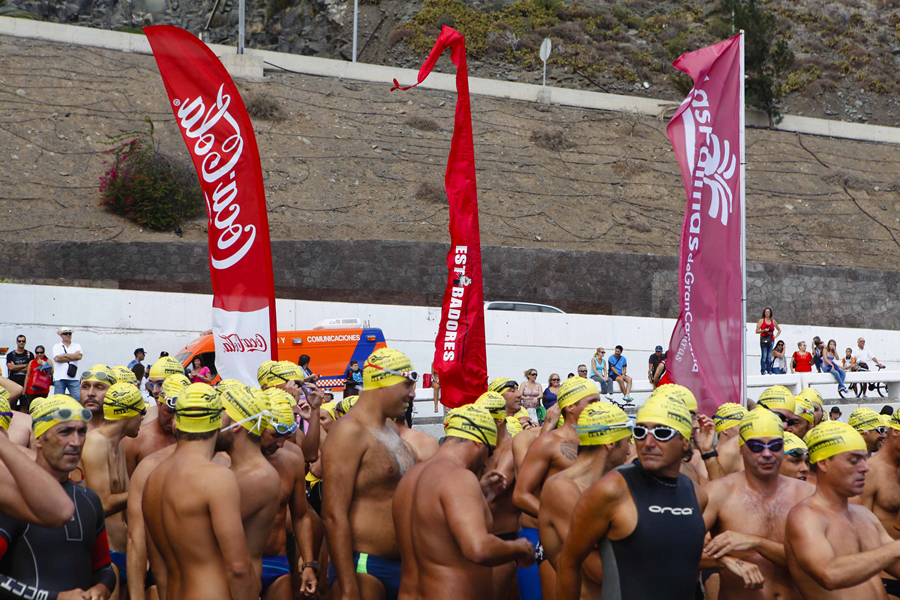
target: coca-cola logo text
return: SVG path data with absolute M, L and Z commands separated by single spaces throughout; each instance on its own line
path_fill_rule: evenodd
M 176 99 L 173 103 L 178 109 L 177 114 L 184 136 L 189 139 L 196 139 L 194 146 L 187 145 L 195 158 L 202 158 L 201 174 L 209 218 L 210 238 L 218 236 L 215 245 L 210 244 L 211 264 L 214 269 L 223 270 L 235 265 L 251 250 L 256 236 L 256 227 L 252 225 L 243 225 L 239 222 L 240 206 L 236 200 L 238 196 L 238 188 L 235 179 L 235 168 L 242 154 L 244 143 L 238 123 L 228 111 L 232 97 L 224 93 L 224 83 L 219 88 L 215 103 L 207 110 L 202 97 L 182 100 Z M 212 129 L 223 119 L 234 132 L 218 145 Z M 217 185 L 210 200 L 208 190 L 213 184 Z M 230 132 L 223 126 L 219 129 L 225 129 L 225 134 Z
M 261 334 L 257 334 L 253 337 L 247 338 L 243 338 L 236 334 L 219 335 L 222 345 L 222 349 L 225 353 L 242 352 L 267 352 L 268 348 L 267 341 Z

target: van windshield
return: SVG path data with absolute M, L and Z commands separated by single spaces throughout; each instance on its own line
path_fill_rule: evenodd
M 183 364 L 186 359 L 190 357 L 190 353 L 186 352 L 175 356 L 177 357 L 176 358 L 179 362 Z

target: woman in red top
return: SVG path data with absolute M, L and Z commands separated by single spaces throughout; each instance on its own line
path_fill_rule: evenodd
M 35 349 L 35 358 L 28 364 L 25 381 L 26 382 L 25 393 L 19 401 L 19 409 L 28 414 L 30 407 L 30 402 L 35 398 L 40 398 L 47 397 L 52 385 L 53 365 L 47 357 L 43 346 L 37 346 Z M 42 379 L 49 383 L 46 387 L 40 385 L 35 379 Z
M 780 335 L 781 331 L 779 325 L 774 319 L 772 309 L 768 307 L 764 309 L 762 317 L 757 324 L 756 333 L 760 335 L 761 361 L 761 375 L 773 374 L 772 367 L 772 351 L 774 344 L 774 340 Z
M 792 355 L 793 368 L 794 372 L 812 372 L 813 355 L 806 351 L 806 343 L 802 340 L 798 345 L 799 350 Z

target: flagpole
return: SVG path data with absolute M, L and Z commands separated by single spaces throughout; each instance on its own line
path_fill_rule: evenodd
M 741 307 L 742 320 L 741 335 L 741 369 L 740 373 L 742 394 L 740 404 L 746 406 L 747 398 L 747 292 L 746 277 L 746 219 L 745 168 L 746 162 L 745 147 L 745 33 L 742 29 L 740 35 L 740 99 L 739 118 L 740 140 L 740 199 L 741 221 L 741 243 L 740 248 L 742 284 Z

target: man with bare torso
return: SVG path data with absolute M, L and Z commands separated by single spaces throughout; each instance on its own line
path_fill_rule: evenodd
M 146 404 L 139 389 L 127 382 L 113 384 L 104 394 L 103 408 L 103 420 L 98 427 L 88 432 L 82 455 L 82 469 L 85 477 L 84 484 L 96 492 L 100 498 L 106 518 L 106 527 L 111 558 L 116 570 L 119 582 L 123 587 L 127 585 L 127 527 L 123 512 L 126 508 L 129 481 L 125 463 L 124 439 L 136 437 L 141 427 L 141 420 L 146 411 Z
M 861 407 L 854 410 L 849 417 L 849 423 L 863 438 L 866 443 L 870 459 L 872 454 L 878 452 L 882 447 L 886 437 L 887 429 L 882 420 L 882 416 L 871 409 L 866 407 Z
M 260 575 L 255 569 L 248 548 L 241 515 L 241 491 L 234 473 L 229 469 L 212 462 L 222 419 L 223 408 L 214 388 L 204 383 L 196 383 L 187 387 L 176 399 L 175 415 L 177 446 L 173 453 L 153 470 L 146 482 L 142 502 L 152 553 L 157 551 L 164 561 L 167 580 L 166 599 L 171 600 L 258 600 L 261 586 Z
M 769 410 L 759 407 L 744 416 L 739 427 L 739 437 L 744 470 L 710 482 L 704 489 L 710 498 L 703 515 L 707 529 L 714 536 L 704 550 L 709 559 L 716 560 L 728 555 L 757 565 L 765 580 L 764 587 L 758 590 L 746 590 L 743 579 L 721 569 L 719 599 L 767 600 L 778 598 L 800 600 L 800 595 L 791 577 L 784 552 L 784 524 L 791 508 L 811 495 L 815 489 L 811 484 L 781 475 L 780 470 L 784 457 L 784 432 L 781 420 Z
M 174 416 L 174 408 L 177 395 L 191 383 L 185 375 L 175 374 L 164 379 L 156 391 L 158 401 L 156 418 L 143 423 L 137 438 L 126 440 L 125 444 L 127 468 L 130 476 L 139 463 L 145 458 L 170 445 L 175 445 Z
M 900 577 L 900 540 L 893 540 L 876 516 L 865 507 L 848 503 L 849 498 L 862 493 L 869 469 L 866 456 L 867 448 L 861 436 L 846 423 L 830 420 L 811 430 L 806 439 L 812 467 L 817 473 L 816 493 L 793 508 L 788 515 L 785 532 L 785 549 L 791 574 L 805 600 L 883 600 L 888 597 L 879 575 L 883 570 Z
M 418 377 L 408 357 L 394 349 L 381 347 L 367 359 L 363 368 L 363 389 L 354 408 L 333 424 L 323 446 L 322 453 L 324 497 L 323 514 L 330 552 L 329 583 L 338 586 L 338 596 L 344 600 L 397 599 L 400 585 L 400 554 L 395 533 L 391 508 L 394 492 L 403 474 L 415 464 L 414 458 L 400 437 L 392 420 L 401 417 L 415 397 L 415 383 Z
M 600 395 L 593 381 L 580 377 L 574 377 L 567 380 L 560 386 L 557 404 L 565 421 L 563 426 L 542 435 L 532 444 L 518 473 L 513 498 L 515 506 L 523 511 L 520 536 L 525 537 L 538 549 L 540 544 L 537 523 L 540 505 L 540 495 L 543 484 L 550 477 L 572 465 L 577 457 L 579 439 L 575 426 L 582 412 L 589 404 L 600 400 Z M 520 597 L 524 600 L 536 600 L 542 597 L 542 588 L 547 591 L 547 597 L 552 599 L 552 591 L 555 587 L 555 575 L 552 565 L 539 565 L 539 578 L 534 578 L 534 572 L 520 568 L 518 575 Z M 538 561 L 543 562 L 542 550 L 538 550 Z
M 305 488 L 305 464 L 301 455 L 284 448 L 297 428 L 290 402 L 283 397 L 268 394 L 273 416 L 262 433 L 261 446 L 262 453 L 278 473 L 281 481 L 280 503 L 271 534 L 265 546 L 262 561 L 263 600 L 291 600 L 294 596 L 292 590 L 295 586 L 308 596 L 316 592 L 318 566 L 314 549 L 311 515 L 307 504 Z M 287 520 L 289 508 L 291 529 L 296 537 L 303 558 L 302 573 L 297 573 L 296 564 L 288 564 L 288 557 L 293 553 L 288 550 Z M 303 578 L 295 584 L 294 578 Z
M 446 440 L 433 458 L 410 469 L 397 487 L 393 502 L 393 517 L 402 558 L 403 571 L 399 598 L 403 600 L 488 600 L 493 598 L 492 566 L 518 560 L 526 564 L 534 560 L 534 550 L 526 539 L 504 540 L 489 533 L 491 516 L 482 487 L 476 474 L 483 466 L 497 440 L 495 419 L 482 407 L 468 405 L 453 410 L 446 421 Z
M 572 512 L 582 492 L 592 485 L 608 472 L 624 463 L 628 449 L 631 432 L 628 426 L 628 418 L 622 409 L 603 402 L 596 402 L 583 410 L 577 424 L 579 439 L 578 457 L 572 466 L 547 479 L 543 487 L 538 521 L 540 537 L 546 558 L 555 570 L 564 543 L 569 533 Z M 580 599 L 587 600 L 600 597 L 602 576 L 599 553 L 595 549 L 582 564 L 583 577 Z
M 423 432 L 415 430 L 407 426 L 405 416 L 394 420 L 401 438 L 413 452 L 416 462 L 421 462 L 429 459 L 438 451 L 438 442 L 431 436 Z
M 746 411 L 740 404 L 732 403 L 724 403 L 718 407 L 713 417 L 715 428 L 718 438 L 716 446 L 717 458 L 724 475 L 727 475 L 742 470 L 744 467 L 739 445 L 739 424 Z

